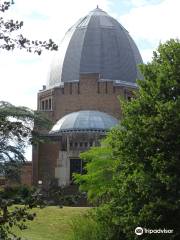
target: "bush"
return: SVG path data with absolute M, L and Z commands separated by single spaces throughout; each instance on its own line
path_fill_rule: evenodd
M 33 189 L 31 187 L 24 185 L 20 186 L 7 186 L 3 189 L 0 192 L 0 198 L 7 199 L 15 200 L 13 201 L 17 204 L 22 202 L 23 201 L 27 200 L 31 195 L 33 191 Z

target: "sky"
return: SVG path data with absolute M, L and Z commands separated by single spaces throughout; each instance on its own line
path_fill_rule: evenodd
M 164 42 L 172 38 L 180 38 L 180 16 L 179 12 L 180 6 L 180 0 L 85 0 L 29 0 L 14 0 L 15 4 L 2 16 L 8 19 L 22 20 L 25 24 L 18 34 L 22 33 L 30 39 L 47 40 L 51 37 L 58 45 L 65 33 L 76 21 L 98 6 L 116 19 L 127 29 L 139 48 L 140 52 L 145 63 L 151 60 L 153 51 L 156 50 L 160 42 Z M 52 57 L 54 53 L 49 51 L 44 51 L 42 55 L 33 54 L 28 53 L 24 50 L 20 50 L 10 51 L 0 50 L 0 100 L 8 101 L 18 106 L 26 106 L 36 110 L 37 100 L 37 93 L 46 83 Z

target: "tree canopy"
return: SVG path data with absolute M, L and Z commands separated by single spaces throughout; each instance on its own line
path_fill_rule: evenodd
M 180 41 L 172 39 L 163 44 L 160 44 L 158 49 L 154 54 L 152 62 L 146 64 L 141 66 L 141 71 L 144 76 L 144 80 L 138 81 L 139 90 L 136 94 L 136 98 L 129 102 L 120 101 L 124 117 L 119 128 L 113 129 L 108 135 L 106 141 L 109 151 L 105 158 L 105 163 L 102 164 L 102 170 L 98 167 L 103 161 L 103 152 L 106 153 L 102 146 L 98 149 L 92 149 L 88 152 L 82 154 L 82 158 L 88 160 L 86 176 L 77 176 L 77 180 L 80 184 L 81 189 L 87 191 L 91 201 L 97 202 L 98 197 L 101 203 L 96 212 L 96 220 L 100 222 L 105 228 L 107 232 L 107 239 L 122 240 L 140 239 L 134 232 L 136 227 L 140 227 L 148 229 L 168 229 L 174 232 L 170 234 L 149 234 L 145 233 L 139 237 L 142 239 L 180 239 L 180 136 Z M 99 179 L 106 179 L 104 186 L 99 187 Z M 110 167 L 111 175 L 107 174 Z M 92 198 L 94 192 L 96 197 Z M 97 180 L 98 184 L 93 185 Z
M 11 104 L 6 102 L 0 101 L 0 153 L 1 173 L 4 173 L 4 171 L 11 173 L 16 172 L 15 169 L 17 170 L 20 163 L 24 162 L 25 160 L 24 154 L 24 150 L 28 143 L 30 144 L 37 141 L 38 136 L 38 132 L 33 128 L 35 122 L 36 122 L 36 126 L 43 127 L 41 126 L 48 127 L 51 125 L 50 121 L 43 115 L 38 112 L 32 110 L 25 107 L 16 107 Z
M 9 1 L 4 1 L 0 0 L 0 48 L 2 49 L 9 50 L 13 50 L 16 48 L 22 49 L 26 49 L 29 52 L 34 52 L 39 54 L 37 55 L 40 55 L 43 49 L 52 50 L 57 50 L 58 48 L 57 44 L 55 44 L 53 40 L 49 39 L 48 41 L 36 40 L 31 40 L 20 34 L 16 35 L 12 34 L 23 27 L 23 21 L 13 20 L 14 19 L 7 20 L 3 17 L 3 13 L 4 15 L 14 3 L 14 1 L 13 0 Z

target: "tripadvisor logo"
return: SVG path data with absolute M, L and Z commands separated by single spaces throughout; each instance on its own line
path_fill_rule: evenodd
M 138 226 L 135 230 L 135 234 L 137 235 L 148 234 L 171 234 L 175 231 L 172 229 L 164 229 L 166 228 L 162 229 L 150 229 L 139 227 Z
M 143 228 L 139 227 L 138 226 L 135 230 L 135 234 L 138 235 L 142 235 L 143 233 Z

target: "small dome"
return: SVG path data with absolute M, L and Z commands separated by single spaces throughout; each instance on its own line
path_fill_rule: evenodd
M 55 134 L 63 132 L 67 132 L 86 131 L 102 131 L 102 132 L 106 131 L 110 129 L 114 126 L 118 124 L 118 120 L 115 118 L 103 112 L 97 111 L 81 111 L 77 112 L 74 112 L 64 116 L 55 124 L 50 132 L 50 134 Z
M 142 63 L 142 59 L 136 45 L 126 29 L 116 20 L 97 7 L 95 10 L 91 11 L 88 15 L 81 19 L 67 31 L 64 38 L 60 44 L 58 52 L 56 52 L 51 67 L 47 87 L 52 88 L 60 85 L 64 82 L 75 81 L 79 80 L 80 73 L 99 73 L 103 79 L 116 80 L 120 80 L 126 82 L 135 83 L 136 79 L 141 77 L 138 71 L 137 64 Z

